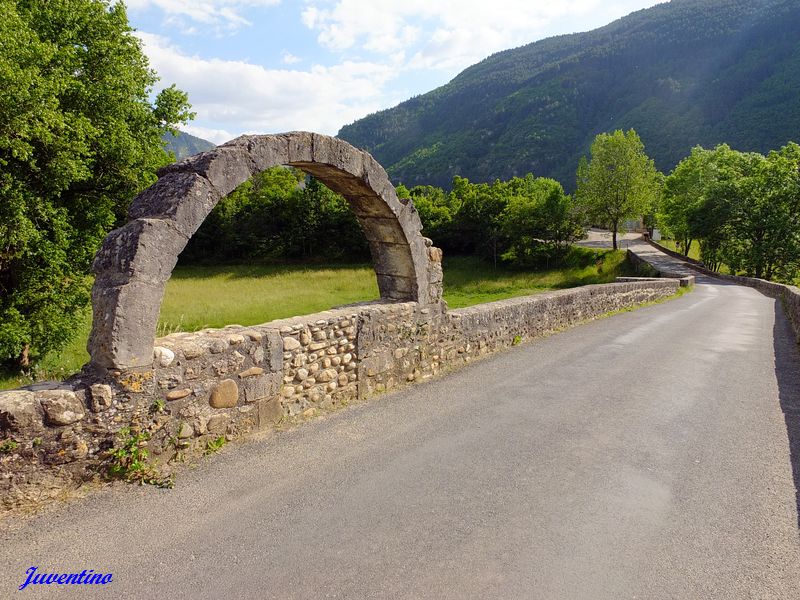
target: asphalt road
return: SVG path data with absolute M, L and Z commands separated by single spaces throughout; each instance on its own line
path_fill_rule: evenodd
M 604 319 L 481 361 L 454 374 L 346 410 L 298 428 L 238 444 L 182 475 L 174 491 L 116 486 L 29 520 L 3 527 L 0 551 L 0 597 L 227 598 L 474 598 L 611 599 L 800 598 L 800 551 L 796 492 L 800 449 L 800 359 L 785 318 L 773 301 L 743 286 L 700 284 L 694 292 L 676 300 Z M 114 575 L 107 586 L 31 586 L 17 593 L 30 565 L 52 574 L 88 569 Z

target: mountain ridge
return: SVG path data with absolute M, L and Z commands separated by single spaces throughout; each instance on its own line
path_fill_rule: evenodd
M 176 161 L 186 158 L 195 154 L 216 148 L 216 144 L 185 132 L 180 131 L 174 137 L 170 132 L 161 137 L 165 143 L 165 149 L 175 155 Z
M 529 173 L 556 178 L 571 190 L 577 163 L 598 132 L 635 127 L 661 170 L 669 170 L 698 143 L 708 146 L 725 141 L 742 150 L 765 151 L 800 137 L 800 22 L 800 5 L 794 0 L 675 0 L 635 12 L 594 31 L 556 36 L 494 54 L 468 68 L 441 87 L 343 127 L 338 136 L 371 152 L 386 168 L 395 183 L 448 185 L 455 174 L 479 182 Z

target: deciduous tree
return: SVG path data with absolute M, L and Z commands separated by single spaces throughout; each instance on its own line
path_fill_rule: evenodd
M 600 133 L 591 145 L 591 160 L 582 159 L 578 168 L 576 197 L 590 220 L 608 227 L 612 230 L 613 248 L 617 250 L 617 233 L 625 219 L 643 217 L 648 211 L 656 193 L 657 173 L 653 161 L 646 155 L 644 146 L 636 132 L 632 129 L 627 132 L 617 130 L 612 133 Z
M 99 0 L 0 0 L 0 363 L 26 366 L 31 359 L 62 346 L 69 338 L 88 301 L 88 266 L 104 235 L 124 214 L 131 197 L 155 180 L 155 170 L 170 161 L 160 136 L 190 117 L 186 94 L 170 86 L 151 100 L 150 96 L 157 79 L 128 23 L 123 4 Z

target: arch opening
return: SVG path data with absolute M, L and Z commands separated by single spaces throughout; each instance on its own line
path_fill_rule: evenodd
M 124 369 L 151 366 L 153 361 L 153 345 L 164 289 L 180 253 L 217 203 L 253 175 L 278 165 L 293 166 L 311 175 L 345 198 L 356 216 L 369 245 L 381 299 L 389 301 L 414 301 L 424 304 L 439 304 L 442 289 L 441 252 L 422 236 L 419 216 L 411 201 L 401 201 L 383 168 L 372 156 L 337 138 L 308 132 L 293 132 L 275 135 L 246 135 L 162 169 L 157 182 L 135 198 L 130 207 L 128 223 L 107 236 L 93 263 L 96 278 L 92 292 L 93 324 L 88 346 L 91 367 L 107 369 Z

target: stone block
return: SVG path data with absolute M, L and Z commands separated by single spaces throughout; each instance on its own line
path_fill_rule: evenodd
M 130 219 L 148 218 L 152 219 L 157 218 L 168 220 L 174 228 L 188 239 L 193 235 L 213 208 L 224 195 L 204 177 L 196 173 L 179 171 L 165 174 L 152 186 L 141 193 L 133 201 L 128 212 Z
M 181 345 L 181 349 L 183 352 L 185 358 L 189 360 L 197 358 L 203 354 L 205 350 L 202 346 L 194 342 L 186 342 Z
M 132 278 L 152 284 L 159 284 L 168 280 L 177 261 L 177 257 L 187 244 L 188 238 L 174 229 L 166 219 L 134 219 L 122 227 L 114 230 L 106 237 L 92 264 L 92 269 L 95 274 L 103 277 L 106 284 L 123 285 L 129 282 Z
M 209 418 L 206 424 L 206 428 L 209 433 L 218 435 L 226 432 L 230 417 L 226 414 L 215 414 Z
M 301 347 L 301 343 L 297 339 L 290 337 L 283 337 L 283 347 L 284 351 L 289 352 L 297 349 Z
M 364 161 L 363 178 L 366 183 L 376 194 L 380 196 L 390 205 L 395 204 L 401 206 L 397 197 L 395 189 L 384 169 L 371 155 L 364 153 Z
M 282 373 L 271 373 L 254 377 L 250 377 L 241 381 L 241 388 L 243 392 L 245 402 L 251 403 L 266 398 L 277 395 L 280 389 L 282 376 Z
M 90 407 L 93 412 L 101 412 L 111 407 L 113 399 L 113 394 L 111 386 L 106 384 L 92 384 L 89 389 L 89 393 Z
M 92 330 L 87 348 L 93 364 L 100 367 L 122 369 L 149 366 L 153 365 L 153 343 L 165 283 L 152 284 L 134 277 L 128 284 L 115 286 L 99 275 L 92 290 L 93 318 Z
M 383 203 L 380 199 L 369 187 L 368 183 L 358 176 L 348 175 L 332 168 L 321 168 L 317 166 L 302 167 L 304 170 L 313 174 L 321 180 L 333 191 L 343 196 L 350 201 L 354 198 L 363 198 L 367 201 L 378 202 Z M 388 213 L 384 207 L 379 214 L 385 215 Z
M 371 218 L 388 219 L 396 222 L 397 218 L 397 212 L 403 207 L 398 203 L 394 206 L 387 205 L 381 197 L 373 191 L 367 187 L 367 183 L 349 183 L 348 185 L 354 186 L 347 192 L 338 192 L 346 197 L 352 209 L 359 219 L 363 228 L 366 220 Z M 365 186 L 364 188 L 355 187 L 355 186 Z
M 405 233 L 395 218 L 370 217 L 366 218 L 362 217 L 360 220 L 364 234 L 368 242 L 379 242 L 393 244 L 409 245 Z
M 314 163 L 313 140 L 313 134 L 309 132 L 299 131 L 295 131 L 287 134 L 288 138 L 288 164 L 299 163 Z
M 225 145 L 209 151 L 197 154 L 167 166 L 159 170 L 159 176 L 178 173 L 194 173 L 208 180 L 222 196 L 226 196 L 241 184 L 248 180 L 256 171 L 247 148 L 239 145 Z
M 17 432 L 41 428 L 43 417 L 42 408 L 34 392 L 22 390 L 12 390 L 10 391 L 0 392 L 0 429 Z
M 378 285 L 382 298 L 392 300 L 404 300 L 411 301 L 416 300 L 417 292 L 417 283 L 415 279 L 407 278 L 391 274 L 376 273 Z
M 379 274 L 393 275 L 411 279 L 415 278 L 415 271 L 413 259 L 408 244 L 395 244 L 370 241 L 369 245 L 372 257 L 375 272 Z
M 85 415 L 85 410 L 83 405 L 74 392 L 67 390 L 48 390 L 37 393 L 45 414 L 46 420 L 49 424 L 58 426 L 69 425 L 81 420 Z
M 260 172 L 269 168 L 280 165 L 285 165 L 289 163 L 289 137 L 285 135 L 243 135 L 222 145 L 224 147 L 236 146 L 246 150 L 256 172 Z
M 214 408 L 231 408 L 236 406 L 238 402 L 239 388 L 236 382 L 232 379 L 223 379 L 212 389 L 209 400 L 210 406 Z
M 174 390 L 167 392 L 165 396 L 166 400 L 170 401 L 174 401 L 182 399 L 189 396 L 192 392 L 192 389 L 185 388 L 181 389 Z
M 313 145 L 313 162 L 330 165 L 343 172 L 359 178 L 362 176 L 364 167 L 364 152 L 354 147 L 341 139 L 325 135 L 313 133 L 312 137 Z
M 260 375 L 264 373 L 264 369 L 259 367 L 252 367 L 246 370 L 239 373 L 239 377 L 243 379 L 246 378 L 255 376 Z
M 257 405 L 258 423 L 259 427 L 265 427 L 273 424 L 280 420 L 283 416 L 283 409 L 279 398 L 275 397 L 258 401 Z
M 192 425 L 186 422 L 181 422 L 177 434 L 178 439 L 186 439 L 190 438 L 194 436 L 194 429 Z
M 337 374 L 336 370 L 328 368 L 322 371 L 315 377 L 318 382 L 325 383 L 332 381 L 337 378 L 338 374 Z
M 174 360 L 175 356 L 174 352 L 167 348 L 159 346 L 155 346 L 154 349 L 154 361 L 157 366 L 165 368 L 170 366 Z

